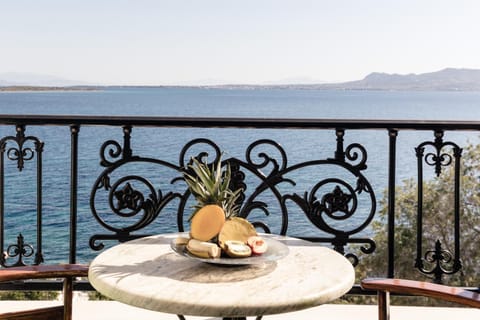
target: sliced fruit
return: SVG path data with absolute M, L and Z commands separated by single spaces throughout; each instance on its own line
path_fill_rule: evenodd
M 186 247 L 189 252 L 194 255 L 198 257 L 205 258 L 219 258 L 221 254 L 221 250 L 219 246 L 214 243 L 209 242 L 199 241 L 195 239 L 190 239 L 188 242 Z
M 226 250 L 225 247 L 225 243 L 228 241 L 238 241 L 246 244 L 249 237 L 258 235 L 256 231 L 252 224 L 243 218 L 237 217 L 233 217 L 233 218 L 226 220 L 218 236 L 218 243 L 222 249 Z
M 183 237 L 177 237 L 175 240 L 175 244 L 178 245 L 186 245 L 190 239 L 191 238 Z
M 268 246 L 264 239 L 262 237 L 256 236 L 252 236 L 247 239 L 247 242 L 248 246 L 252 249 L 252 253 L 255 254 L 262 254 L 266 252 L 268 248 Z
M 239 241 L 226 241 L 225 243 L 225 247 L 224 252 L 225 250 L 226 254 L 233 258 L 243 258 L 251 256 L 252 252 L 251 248 L 243 242 Z
M 191 238 L 196 239 L 202 241 L 208 241 L 217 236 L 221 230 L 225 222 L 225 215 L 224 211 L 220 206 L 216 205 L 206 205 L 196 212 L 191 221 L 191 227 L 190 234 Z

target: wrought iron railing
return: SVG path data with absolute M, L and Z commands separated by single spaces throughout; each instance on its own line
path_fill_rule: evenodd
M 171 231 L 183 231 L 188 229 L 187 217 L 190 211 L 191 196 L 181 176 L 192 156 L 212 162 L 222 161 L 231 165 L 233 177 L 231 187 L 244 189 L 239 204 L 241 208 L 240 215 L 247 218 L 263 231 L 290 235 L 327 244 L 350 259 L 355 266 L 359 261 L 358 251 L 351 251 L 351 246 L 360 246 L 360 254 L 373 254 L 377 246 L 368 230 L 378 211 L 378 195 L 386 189 L 387 209 L 387 251 L 385 277 L 395 277 L 395 218 L 398 146 L 398 134 L 404 132 L 423 132 L 430 136 L 426 139 L 405 147 L 417 156 L 411 174 L 416 177 L 418 186 L 416 260 L 412 263 L 422 273 L 433 276 L 433 281 L 440 282 L 445 275 L 462 272 L 460 182 L 463 142 L 445 141 L 445 134 L 451 132 L 480 133 L 480 121 L 397 121 L 296 119 L 130 117 L 0 115 L 0 202 L 0 266 L 5 267 L 50 262 L 44 253 L 45 239 L 53 235 L 44 233 L 45 184 L 50 180 L 43 170 L 45 163 L 43 155 L 46 149 L 59 150 L 42 137 L 42 133 L 28 134 L 30 128 L 69 128 L 69 175 L 68 190 L 62 189 L 63 195 L 69 200 L 68 237 L 68 262 L 77 263 L 79 249 L 88 251 L 93 255 L 107 246 L 164 230 L 159 224 L 168 224 Z M 177 160 L 161 150 L 154 155 L 137 152 L 138 142 L 133 141 L 135 130 L 144 128 L 160 128 L 168 131 L 180 128 L 239 131 L 239 135 L 261 129 L 274 129 L 281 136 L 287 137 L 293 133 L 308 130 L 330 134 L 321 146 L 328 154 L 320 158 L 314 150 L 321 147 L 313 141 L 300 141 L 312 145 L 298 163 L 290 164 L 289 151 L 270 137 L 255 138 L 247 143 L 243 156 L 224 154 L 224 148 L 210 137 L 203 137 L 204 130 L 178 147 Z M 443 167 L 454 166 L 453 252 L 442 249 L 442 243 L 430 244 L 423 243 L 423 185 L 425 177 L 424 166 L 432 167 L 435 174 L 441 176 Z M 24 171 L 26 164 L 35 168 L 32 173 L 36 207 L 27 213 L 36 216 L 34 239 L 28 238 L 21 232 L 13 237 L 8 231 L 7 219 L 12 219 L 5 205 L 12 193 L 8 170 Z M 79 201 L 79 191 L 85 188 L 78 170 L 85 163 L 80 144 L 83 130 L 99 126 L 122 132 L 122 138 L 106 138 L 99 147 L 100 156 L 87 166 L 97 168 L 88 174 L 95 177 L 89 196 L 89 215 L 81 218 L 97 225 L 88 235 L 89 242 L 79 241 Z M 358 141 L 347 142 L 346 135 L 351 132 L 362 133 L 374 133 L 368 141 L 377 147 L 373 151 Z M 380 153 L 385 157 L 385 170 L 369 171 L 369 159 L 378 158 Z M 376 184 L 380 190 L 374 188 L 369 175 L 382 176 L 386 184 Z M 38 284 L 22 285 L 22 289 L 52 288 L 51 284 Z M 295 224 L 306 222 L 314 231 L 305 232 Z M 167 143 L 170 138 L 152 138 L 141 143 L 159 139 Z M 376 142 L 383 139 L 388 142 L 379 147 Z M 0 289 L 14 288 L 4 284 Z M 303 191 L 298 190 L 297 185 L 304 187 Z M 81 288 L 90 288 L 85 283 Z

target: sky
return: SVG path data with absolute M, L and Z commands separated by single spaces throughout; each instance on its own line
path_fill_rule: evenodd
M 293 0 L 170 0 L 80 0 L 41 0 L 0 0 L 0 74 L 8 72 L 42 74 L 95 84 L 152 85 L 182 85 L 232 83 L 264 84 L 281 83 L 339 82 L 361 79 L 372 72 L 398 73 L 402 74 L 432 72 L 448 67 L 480 69 L 480 1 L 452 0 L 337 0 L 333 1 Z

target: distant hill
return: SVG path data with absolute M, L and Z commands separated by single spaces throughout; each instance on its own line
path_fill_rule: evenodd
M 375 90 L 408 91 L 480 91 L 480 70 L 474 69 L 462 69 L 448 68 L 435 72 L 419 74 L 408 74 L 404 75 L 373 72 L 361 80 L 339 83 L 305 84 L 264 85 L 234 85 L 210 86 L 208 87 L 239 89 L 252 89 L 265 88 L 290 89 L 345 90 Z
M 32 74 L 16 73 L 0 73 L 0 91 L 45 90 L 99 90 L 110 87 L 144 87 L 148 88 L 163 87 L 189 87 L 235 89 L 305 89 L 328 90 L 376 90 L 399 91 L 480 91 L 480 70 L 476 69 L 465 69 L 447 68 L 442 70 L 434 72 L 418 74 L 393 74 L 373 72 L 368 75 L 363 79 L 359 80 L 340 83 L 324 83 L 314 84 L 310 83 L 300 84 L 268 84 L 262 85 L 240 84 L 235 84 L 196 86 L 167 86 L 163 85 L 157 86 L 101 86 L 49 76 Z
M 71 86 L 88 85 L 90 84 L 82 81 L 71 80 L 48 75 L 44 75 L 31 73 L 26 73 L 9 72 L 5 73 L 0 73 L 0 87 L 17 87 L 21 86 L 40 87 L 62 87 Z
M 435 72 L 419 74 L 408 74 L 404 75 L 396 74 L 379 73 L 375 72 L 368 75 L 362 80 L 341 83 L 329 84 L 323 84 L 316 86 L 317 88 L 332 89 L 355 90 L 375 90 L 424 91 L 480 91 L 480 70 L 474 69 L 463 69 L 448 68 Z

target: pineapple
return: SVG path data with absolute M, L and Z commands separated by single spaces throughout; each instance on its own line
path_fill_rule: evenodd
M 229 189 L 231 174 L 230 166 L 227 164 L 225 172 L 222 171 L 221 164 L 219 160 L 215 168 L 213 164 L 211 168 L 205 163 L 201 162 L 194 158 L 192 158 L 192 162 L 189 166 L 195 174 L 194 176 L 184 172 L 184 178 L 190 190 L 197 202 L 195 206 L 195 211 L 190 218 L 190 221 L 199 210 L 208 205 L 217 205 L 223 209 L 226 218 L 235 217 L 238 213 L 238 206 L 236 202 L 242 192 L 242 188 L 235 191 L 235 192 Z
M 196 200 L 195 210 L 189 219 L 191 224 L 191 237 L 203 241 L 209 241 L 219 234 L 226 220 L 238 215 L 238 206 L 236 202 L 242 191 L 242 188 L 235 191 L 229 189 L 231 174 L 230 166 L 227 164 L 225 171 L 222 171 L 221 161 L 218 161 L 217 165 L 209 167 L 208 164 L 201 162 L 196 159 L 192 158 L 192 162 L 189 166 L 195 175 L 184 173 L 184 177 L 189 189 Z
M 194 175 L 185 172 L 184 177 L 189 189 L 196 200 L 195 210 L 190 219 L 190 239 L 188 245 L 193 240 L 191 246 L 196 245 L 195 250 L 191 249 L 190 253 L 202 257 L 209 257 L 211 258 L 219 256 L 211 254 L 212 242 L 215 242 L 215 248 L 219 247 L 224 253 L 233 258 L 242 258 L 252 255 L 252 250 L 247 241 L 252 237 L 256 237 L 257 233 L 253 225 L 245 219 L 237 217 L 239 208 L 236 202 L 243 190 L 239 189 L 235 191 L 229 189 L 231 177 L 231 169 L 228 164 L 223 172 L 220 159 L 215 167 L 213 164 L 210 168 L 207 164 L 192 158 L 192 162 L 189 166 L 192 170 Z M 187 244 L 187 251 L 189 247 Z

